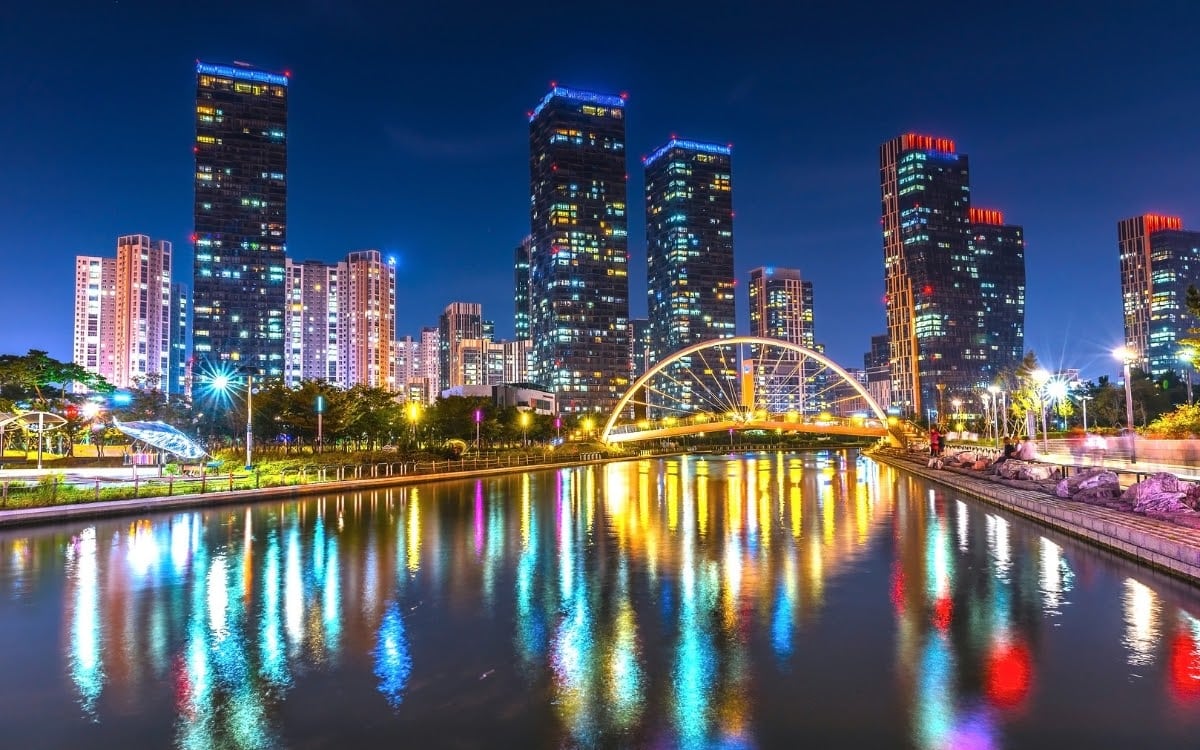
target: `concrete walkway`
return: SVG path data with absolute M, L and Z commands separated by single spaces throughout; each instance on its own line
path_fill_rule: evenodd
M 1140 515 L 1058 498 L 1038 491 L 1017 489 L 986 478 L 927 468 L 924 455 L 902 454 L 897 451 L 879 450 L 869 454 L 874 460 L 939 483 L 957 491 L 1071 535 L 1084 539 L 1123 556 L 1170 573 L 1194 583 L 1200 583 L 1200 530 Z

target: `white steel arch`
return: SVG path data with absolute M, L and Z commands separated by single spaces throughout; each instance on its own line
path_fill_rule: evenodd
M 617 403 L 600 436 L 602 442 L 609 442 L 609 435 L 619 416 L 628 406 L 630 400 L 656 375 L 673 363 L 694 353 L 709 349 L 745 344 L 779 347 L 813 359 L 820 363 L 835 373 L 863 398 L 876 417 L 886 426 L 888 421 L 886 412 L 860 383 L 834 362 L 820 353 L 794 343 L 765 337 L 751 336 L 736 336 L 738 337 L 716 339 L 691 345 L 675 352 L 662 361 L 657 363 L 635 381 Z

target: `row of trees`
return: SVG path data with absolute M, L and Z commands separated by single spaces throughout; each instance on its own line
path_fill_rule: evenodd
M 318 381 L 306 381 L 292 389 L 277 381 L 255 382 L 251 402 L 253 434 L 260 449 L 275 448 L 284 453 L 318 444 L 318 399 L 321 404 L 320 429 L 323 450 L 372 450 L 387 446 L 440 448 L 453 439 L 474 446 L 477 434 L 481 448 L 542 442 L 581 430 L 584 437 L 596 434 L 599 418 L 578 420 L 525 413 L 513 407 L 498 407 L 488 398 L 450 397 L 429 405 L 400 402 L 393 392 L 359 385 L 346 391 Z M 74 364 L 58 361 L 43 351 L 32 350 L 25 355 L 0 355 L 0 412 L 46 409 L 67 419 L 55 436 L 64 438 L 67 449 L 83 440 L 100 446 L 125 440 L 110 424 L 112 416 L 123 421 L 165 421 L 213 446 L 236 445 L 244 440 L 247 412 L 245 386 L 238 383 L 223 391 L 198 385 L 191 401 L 162 393 L 155 382 L 142 383 L 142 387 L 118 391 L 106 381 Z M 70 392 L 72 383 L 82 383 L 91 393 L 84 395 Z M 99 412 L 93 405 L 97 394 L 102 396 Z M 10 432 L 9 445 L 23 437 Z

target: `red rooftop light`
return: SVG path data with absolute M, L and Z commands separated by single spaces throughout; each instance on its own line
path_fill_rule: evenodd
M 918 149 L 938 151 L 948 153 L 955 153 L 955 142 L 950 139 L 933 136 L 914 133 L 907 133 L 901 136 L 902 150 Z
M 1003 225 L 1003 211 L 992 209 L 982 209 L 972 207 L 969 211 L 969 219 L 972 223 L 994 225 Z

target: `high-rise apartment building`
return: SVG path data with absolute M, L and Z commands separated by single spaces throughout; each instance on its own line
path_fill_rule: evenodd
M 887 142 L 880 147 L 880 175 L 886 298 L 893 404 L 902 414 L 932 416 L 943 399 L 974 397 L 976 390 L 989 384 L 997 372 L 1013 362 L 1013 349 L 1023 346 L 1024 249 L 1022 228 L 1003 224 L 998 212 L 983 211 L 972 214 L 968 155 L 958 153 L 953 140 L 909 133 Z
M 1189 336 L 1189 330 L 1200 325 L 1186 307 L 1186 292 L 1189 285 L 1200 285 L 1200 232 L 1183 230 L 1181 217 L 1148 214 L 1119 221 L 1118 228 L 1125 346 L 1136 354 L 1135 364 L 1155 376 L 1181 370 L 1179 339 Z
M 864 362 L 865 386 L 878 405 L 887 410 L 892 402 L 891 391 L 890 358 L 889 336 L 885 333 L 871 336 L 870 343 L 870 349 L 864 356 Z
M 690 345 L 736 335 L 733 258 L 731 152 L 729 146 L 672 139 L 645 159 L 645 200 L 648 266 L 648 305 L 652 359 L 657 362 Z M 723 357 L 709 359 L 717 369 L 687 378 L 668 376 L 662 387 L 678 408 L 704 410 L 705 393 L 723 393 L 737 377 L 737 356 L 732 346 Z M 686 356 L 668 368 L 696 371 L 691 358 Z
M 630 344 L 631 380 L 642 376 L 653 366 L 650 322 L 648 318 L 630 318 Z
M 1002 211 L 970 208 L 969 248 L 975 260 L 980 286 L 987 359 L 982 371 L 987 382 L 992 382 L 1003 372 L 1018 365 L 1023 360 L 1026 280 L 1023 227 L 1005 223 Z
M 287 134 L 287 76 L 240 65 L 228 66 L 197 62 L 197 77 L 195 154 L 193 324 L 194 354 L 202 373 L 220 365 L 245 368 L 260 376 L 281 377 L 284 369 L 284 288 L 286 236 Z
M 421 331 L 419 361 L 418 368 L 420 377 L 424 384 L 426 402 L 431 403 L 435 401 L 440 393 L 440 338 L 439 329 L 434 327 L 423 327 Z
M 77 256 L 75 276 L 75 309 L 74 318 L 73 359 L 74 363 L 112 383 L 114 379 L 116 310 L 116 259 L 96 256 Z
M 465 342 L 483 340 L 483 326 L 481 305 L 477 303 L 454 302 L 448 305 L 440 316 L 438 333 L 439 349 L 439 392 L 458 386 L 480 384 L 482 380 L 481 372 L 484 366 L 479 346 L 468 346 Z
M 379 250 L 370 249 L 351 252 L 344 263 L 339 285 L 339 311 L 340 365 L 344 370 L 344 382 L 347 386 L 358 384 L 395 390 L 394 371 L 391 361 L 393 342 L 395 338 L 395 266 L 393 261 L 384 259 Z
M 377 249 L 350 252 L 345 260 L 332 265 L 317 261 L 294 262 L 287 259 L 285 266 L 286 319 L 285 380 L 290 386 L 303 380 L 318 380 L 346 387 L 361 385 L 396 390 L 393 344 L 395 335 L 395 270 L 392 261 L 384 259 Z
M 169 241 L 151 239 L 143 234 L 118 237 L 116 268 L 115 344 L 114 349 L 113 383 L 121 387 L 145 387 L 167 390 L 170 366 L 172 245 Z
M 785 341 L 815 351 L 813 282 L 803 280 L 800 270 L 760 266 L 750 271 L 748 290 L 751 335 Z M 763 394 L 768 410 L 774 413 L 797 412 L 801 414 L 812 414 L 821 411 L 820 390 L 817 380 L 820 368 L 817 363 L 797 352 L 784 351 L 767 356 L 755 345 L 750 352 L 756 363 L 757 390 Z
M 339 331 L 342 264 L 329 264 L 313 260 L 298 262 L 287 259 L 285 265 L 286 330 L 284 376 L 288 386 L 295 386 L 303 380 L 314 380 L 337 384 L 343 381 L 339 360 L 340 335 Z
M 76 261 L 75 325 L 74 348 L 75 362 L 89 371 L 100 375 L 117 387 L 172 390 L 171 375 L 173 316 L 171 275 L 172 247 L 170 242 L 151 239 L 144 235 L 129 235 L 118 238 L 116 259 L 80 256 Z
M 171 287 L 169 361 L 167 380 L 167 391 L 173 395 L 190 396 L 191 392 L 190 343 L 190 314 L 191 306 L 188 285 L 172 283 Z
M 530 338 L 530 261 L 532 241 L 530 236 L 526 236 L 514 251 L 514 331 L 516 340 L 526 340 Z
M 557 392 L 561 411 L 571 412 L 597 411 L 613 406 L 629 385 L 627 206 L 627 179 L 625 145 L 625 102 L 623 97 L 554 86 L 530 115 L 531 258 L 530 262 L 531 318 L 530 335 L 534 345 L 535 381 Z

